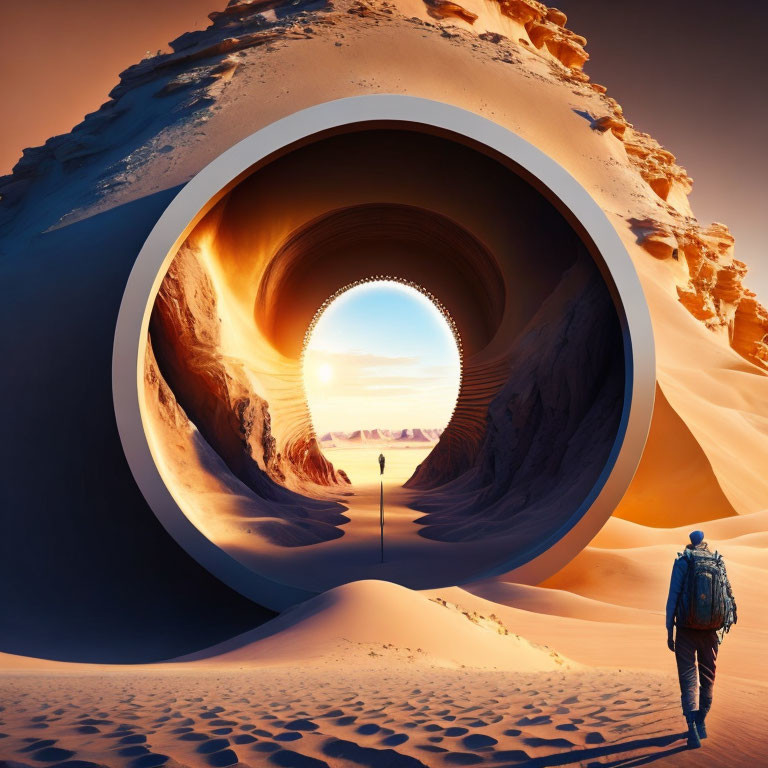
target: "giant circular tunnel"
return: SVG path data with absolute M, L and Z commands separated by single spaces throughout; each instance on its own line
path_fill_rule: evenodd
M 118 427 L 135 478 L 159 519 L 183 547 L 214 574 L 250 598 L 278 609 L 342 581 L 375 576 L 422 588 L 462 583 L 511 571 L 522 581 L 536 581 L 568 561 L 606 520 L 631 479 L 647 432 L 653 396 L 653 354 L 647 311 L 621 243 L 590 196 L 554 162 L 507 130 L 459 109 L 412 97 L 361 97 L 324 104 L 268 126 L 221 155 L 185 187 L 163 215 L 142 249 L 124 295 L 115 341 L 113 380 Z M 389 279 L 417 286 L 451 318 L 462 353 L 462 379 L 454 413 L 439 442 L 407 482 L 416 540 L 410 555 L 383 571 L 357 568 L 354 561 L 329 575 L 314 554 L 342 545 L 355 503 L 346 475 L 324 457 L 312 427 L 301 378 L 301 357 L 307 334 L 319 312 L 343 287 L 373 279 Z

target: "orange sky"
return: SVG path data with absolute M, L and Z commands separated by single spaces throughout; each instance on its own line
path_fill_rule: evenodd
M 8 173 L 24 147 L 41 145 L 50 136 L 66 132 L 106 101 L 108 92 L 119 82 L 119 72 L 142 59 L 149 50 L 167 49 L 167 42 L 192 29 L 201 29 L 209 24 L 207 13 L 225 6 L 225 0 L 37 0 L 32 6 L 23 2 L 3 2 L 0 30 L 0 95 L 4 106 L 0 123 L 0 173 Z
M 726 22 L 722 4 L 713 0 L 646 0 L 640 5 L 594 0 L 561 0 L 556 4 L 568 14 L 570 28 L 587 37 L 591 58 L 586 70 L 623 105 L 629 120 L 670 148 L 696 181 L 691 204 L 702 223 L 717 220 L 727 223 L 737 238 L 737 256 L 751 267 L 747 282 L 768 304 L 768 256 L 763 233 L 768 201 L 764 180 L 768 175 L 768 157 L 764 145 L 765 126 L 768 122 L 768 101 L 764 95 L 765 66 L 762 37 L 768 21 L 768 4 L 745 0 L 729 2 Z M 24 147 L 42 144 L 49 136 L 66 132 L 106 100 L 108 91 L 118 82 L 118 73 L 183 32 L 208 25 L 207 12 L 224 7 L 226 0 L 38 0 L 32 5 L 21 2 L 3 2 L 0 38 L 0 97 L 3 108 L 0 123 L 0 173 L 8 173 Z

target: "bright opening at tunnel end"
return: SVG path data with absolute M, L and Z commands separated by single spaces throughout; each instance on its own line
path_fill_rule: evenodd
M 377 459 L 380 451 L 387 453 L 399 479 L 404 483 L 436 444 L 452 416 L 459 393 L 462 363 L 457 330 L 446 310 L 417 286 L 389 279 L 374 279 L 347 286 L 325 302 L 306 333 L 302 360 L 305 391 L 315 433 L 323 452 L 331 461 L 344 468 L 353 483 L 370 480 L 378 474 Z

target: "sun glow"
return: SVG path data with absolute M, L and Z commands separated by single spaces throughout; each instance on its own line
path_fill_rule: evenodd
M 357 285 L 342 293 L 329 304 L 311 331 L 304 352 L 304 382 L 313 425 L 319 438 L 333 433 L 366 430 L 388 431 L 422 429 L 432 432 L 445 428 L 453 413 L 461 377 L 461 359 L 456 337 L 448 321 L 432 300 L 413 287 L 388 280 L 378 280 Z
M 315 374 L 319 382 L 323 384 L 327 384 L 331 382 L 333 378 L 333 367 L 328 363 L 321 363 L 317 368 Z

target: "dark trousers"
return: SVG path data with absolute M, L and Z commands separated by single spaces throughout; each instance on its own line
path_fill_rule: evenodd
M 717 656 L 719 646 L 716 630 L 700 630 L 678 627 L 675 640 L 675 652 L 680 686 L 683 711 L 687 713 L 701 709 L 707 711 L 712 703 Z M 697 705 L 697 690 L 700 686 L 699 695 Z

